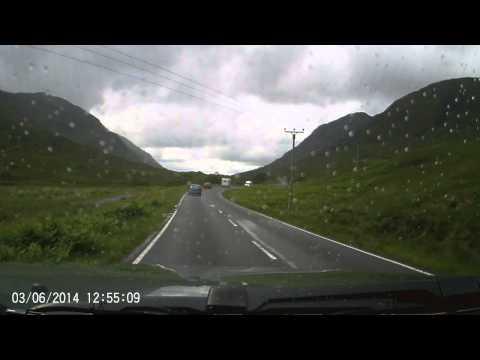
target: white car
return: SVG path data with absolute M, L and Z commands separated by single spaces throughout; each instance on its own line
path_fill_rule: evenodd
M 244 185 L 244 186 L 249 187 L 253 186 L 252 185 L 252 181 L 246 181 Z

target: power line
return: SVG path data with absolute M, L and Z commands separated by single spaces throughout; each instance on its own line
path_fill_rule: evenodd
M 161 66 L 157 64 L 154 64 L 141 58 L 136 57 L 132 55 L 109 46 L 103 45 L 98 45 L 100 46 L 127 57 L 144 63 L 151 66 L 155 67 L 171 74 L 179 77 L 183 79 L 191 82 L 195 84 L 227 98 L 232 101 L 237 102 L 236 100 L 218 90 L 213 89 L 194 80 L 185 76 L 179 74 L 165 67 Z
M 42 51 L 62 57 L 66 58 L 70 60 L 86 64 L 112 72 L 118 74 L 132 78 L 141 81 L 176 92 L 190 97 L 198 99 L 203 101 L 208 102 L 217 106 L 223 107 L 236 112 L 241 112 L 241 111 L 225 105 L 217 103 L 213 101 L 175 89 L 169 87 L 137 76 L 126 73 L 112 69 L 108 67 L 85 60 L 80 59 L 64 54 L 48 49 L 32 45 L 23 45 L 36 50 Z
M 134 68 L 141 71 L 146 72 L 166 80 L 174 82 L 189 89 L 202 93 L 203 91 L 189 85 L 185 84 L 180 81 L 161 75 L 152 71 L 148 69 L 143 68 L 136 65 L 119 59 L 114 57 L 109 56 L 95 50 L 76 45 L 74 46 L 69 45 L 69 47 L 75 48 L 103 57 L 112 61 L 115 61 Z M 209 94 L 206 95 L 210 96 Z

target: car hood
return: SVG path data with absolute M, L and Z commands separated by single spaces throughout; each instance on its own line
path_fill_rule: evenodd
M 142 305 L 155 307 L 172 306 L 198 309 L 202 311 L 210 307 L 225 307 L 254 309 L 264 303 L 273 299 L 290 298 L 310 298 L 330 296 L 342 296 L 378 294 L 405 294 L 408 299 L 428 303 L 432 297 L 453 296 L 479 292 L 479 278 L 446 278 L 430 277 L 413 273 L 361 273 L 330 270 L 305 272 L 301 271 L 292 272 L 269 268 L 228 267 L 224 268 L 190 267 L 176 271 L 163 267 L 140 265 L 93 266 L 81 265 L 0 264 L 0 304 L 11 306 L 11 292 L 29 292 L 34 284 L 41 284 L 51 291 L 77 292 L 83 294 L 94 291 L 105 292 L 109 291 L 130 292 L 137 291 L 142 294 Z M 27 303 L 24 308 L 33 306 Z M 478 297 L 470 301 L 478 301 Z

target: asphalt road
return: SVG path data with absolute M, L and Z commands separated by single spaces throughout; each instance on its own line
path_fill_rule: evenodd
M 335 271 L 340 270 L 370 272 L 413 272 L 431 275 L 421 270 L 339 243 L 270 218 L 242 207 L 227 200 L 222 195 L 223 188 L 215 187 L 209 190 L 204 190 L 201 197 L 186 194 L 182 199 L 176 211 L 161 231 L 134 261 L 134 263 L 157 264 L 180 271 L 191 267 L 208 268 L 266 268 L 284 271 Z

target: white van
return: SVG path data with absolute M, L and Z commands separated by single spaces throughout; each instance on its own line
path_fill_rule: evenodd
M 229 178 L 222 178 L 221 181 L 221 186 L 225 187 L 229 187 L 231 184 L 231 179 Z

